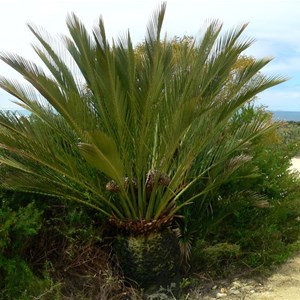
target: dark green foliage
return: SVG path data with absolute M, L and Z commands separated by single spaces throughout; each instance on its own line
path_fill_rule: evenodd
M 53 206 L 53 199 L 52 202 L 47 209 L 44 214 L 44 223 L 43 232 L 48 231 L 62 239 L 66 242 L 75 242 L 80 240 L 83 243 L 98 242 L 102 242 L 102 228 L 104 224 L 97 221 L 100 219 L 96 212 L 90 210 L 83 207 L 78 206 L 73 203 L 58 201 L 54 202 Z
M 244 201 L 238 201 L 235 205 L 239 205 L 239 209 L 236 208 L 233 214 L 223 220 L 215 230 L 211 232 L 211 237 L 218 240 L 224 240 L 229 242 L 239 244 L 241 251 L 240 260 L 252 267 L 269 266 L 275 263 L 281 263 L 291 255 L 299 238 L 300 229 L 300 225 L 297 219 L 299 215 L 299 200 L 291 199 L 286 198 L 283 203 L 278 202 L 273 204 L 270 208 L 257 208 Z
M 40 220 L 41 212 L 36 209 L 34 204 L 31 203 L 24 207 L 20 207 L 17 211 L 12 210 L 5 202 L 1 207 L 0 214 L 0 222 L 1 226 L 0 235 L 0 251 L 3 252 L 7 251 L 13 254 L 15 250 L 18 252 L 26 246 L 26 238 L 24 241 L 24 237 L 29 238 L 37 233 L 41 225 Z
M 121 299 L 125 294 L 131 299 L 140 299 L 135 291 L 129 287 L 125 286 L 124 281 L 118 274 L 118 268 L 111 268 L 110 247 L 102 243 L 102 224 L 95 223 L 97 213 L 70 203 L 66 203 L 48 197 L 22 193 L 2 192 L 0 211 L 0 300 L 21 300 L 38 299 L 49 300 L 72 299 Z
M 293 150 L 294 156 L 296 156 L 300 154 L 300 122 L 288 121 L 290 122 L 283 122 L 281 127 L 280 129 L 280 133 L 282 137 L 282 140 L 285 145 L 289 145 L 289 147 Z
M 220 274 L 222 269 L 222 275 L 227 274 L 229 268 L 231 263 L 237 259 L 240 255 L 240 246 L 236 244 L 232 244 L 227 242 L 218 243 L 211 245 L 203 240 L 197 240 L 193 248 L 191 259 L 192 265 L 192 270 L 202 271 L 206 270 L 208 272 L 212 275 Z
M 27 251 L 31 244 L 34 236 L 37 234 L 42 226 L 42 222 L 41 218 L 43 211 L 37 208 L 31 197 L 28 195 L 15 194 L 6 192 L 2 192 L 0 202 L 0 299 L 11 300 L 19 299 L 26 300 L 45 292 L 50 298 L 45 297 L 42 299 L 54 299 L 54 293 L 58 290 L 53 287 L 53 281 L 47 275 L 46 270 L 42 277 L 38 277 L 33 271 L 27 258 Z

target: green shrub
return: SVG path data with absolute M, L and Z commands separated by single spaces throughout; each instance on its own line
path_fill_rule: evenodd
M 74 299 L 109 299 L 113 297 L 121 297 L 123 293 L 134 299 L 139 299 L 135 290 L 125 286 L 124 280 L 119 276 L 117 268 L 111 268 L 110 247 L 102 243 L 102 224 L 94 223 L 98 218 L 94 216 L 95 212 L 88 209 L 47 197 L 23 193 L 2 192 L 0 200 L 0 300 L 27 300 L 31 299 L 58 300 L 67 297 Z
M 4 257 L 0 257 L 0 263 L 1 269 L 3 276 L 1 276 L 0 299 L 5 300 L 26 300 L 34 298 L 32 297 L 37 297 L 44 300 L 48 299 L 51 300 L 59 299 L 60 284 L 55 284 L 52 278 L 45 271 L 43 278 L 41 278 L 35 275 L 32 270 L 22 257 L 16 257 L 9 259 Z
M 203 200 L 184 208 L 183 213 L 188 221 L 180 223 L 182 236 L 181 240 L 191 245 L 191 265 L 201 267 L 200 261 L 205 271 L 210 265 L 214 265 L 214 271 L 219 274 L 224 274 L 223 263 L 227 261 L 223 256 L 228 249 L 227 245 L 234 245 L 230 250 L 234 253 L 234 249 L 239 249 L 238 255 L 232 255 L 228 261 L 240 265 L 246 265 L 252 268 L 265 267 L 284 261 L 299 249 L 300 225 L 299 219 L 300 213 L 300 197 L 299 180 L 296 175 L 290 172 L 291 159 L 296 153 L 295 141 L 297 137 L 294 130 L 293 136 L 289 132 L 290 126 L 284 123 L 276 123 L 277 127 L 266 135 L 254 140 L 248 147 L 247 152 L 233 154 L 233 157 L 248 155 L 252 157 L 231 173 L 226 173 L 226 165 L 221 168 L 212 169 L 206 180 L 212 180 L 224 176 L 223 182 L 216 188 L 210 191 Z M 232 120 L 232 124 L 226 131 L 229 140 L 231 131 L 245 121 L 250 122 L 252 118 L 260 118 L 268 122 L 272 116 L 261 107 L 257 109 L 252 103 L 242 109 Z
M 42 225 L 41 219 L 43 211 L 37 208 L 36 204 L 30 200 L 32 200 L 30 195 L 24 195 L 11 193 L 2 191 L 0 202 L 0 299 L 11 300 L 16 299 L 25 300 L 30 299 L 34 296 L 45 295 L 42 299 L 55 299 L 53 294 L 58 291 L 53 282 L 48 275 L 44 272 L 43 276 L 36 276 L 26 258 L 26 250 L 30 247 L 33 238 L 39 231 Z
M 227 242 L 210 245 L 203 240 L 198 240 L 193 248 L 191 259 L 193 263 L 193 270 L 199 270 L 204 271 L 202 270 L 210 271 L 210 273 L 213 273 L 213 270 L 225 269 L 229 267 L 233 260 L 240 256 L 240 245 L 232 244 Z
M 41 217 L 41 213 L 35 206 L 33 202 L 24 207 L 21 207 L 16 211 L 13 210 L 7 205 L 5 201 L 1 208 L 0 213 L 0 251 L 3 252 L 8 249 L 11 254 L 21 251 L 26 244 L 26 240 L 37 233 L 41 226 L 40 217 Z

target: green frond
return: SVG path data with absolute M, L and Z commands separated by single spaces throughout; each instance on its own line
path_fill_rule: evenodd
M 61 88 L 63 88 L 67 91 L 73 90 L 79 93 L 78 86 L 79 85 L 78 81 L 74 76 L 75 74 L 70 70 L 69 66 L 65 63 L 66 59 L 66 54 L 62 58 L 62 49 L 60 49 L 60 53 L 58 55 L 50 44 L 55 42 L 53 40 L 44 30 L 38 29 L 35 25 L 27 24 L 30 30 L 38 40 L 43 48 L 33 45 L 33 48 L 37 54 L 46 66 L 56 80 L 60 84 Z
M 93 144 L 79 143 L 79 149 L 82 153 L 85 158 L 92 166 L 97 168 L 108 176 L 115 180 L 120 184 L 124 176 L 123 165 L 119 154 L 116 146 L 114 142 L 110 137 L 99 131 L 88 135 L 92 137 Z
M 152 18 L 149 23 L 147 27 L 147 35 L 146 44 L 153 45 L 154 42 L 160 42 L 161 29 L 162 29 L 163 22 L 166 10 L 166 2 L 165 2 L 161 4 L 158 10 L 154 13 Z
M 103 19 L 90 34 L 77 16 L 71 13 L 67 18 L 68 36 L 62 36 L 60 45 L 43 30 L 32 25 L 28 27 L 39 42 L 33 48 L 48 71 L 18 55 L 1 53 L 0 59 L 21 74 L 28 83 L 23 84 L 0 77 L 0 87 L 15 97 L 20 105 L 33 114 L 29 119 L 9 114 L 0 113 L 0 163 L 7 175 L 3 177 L 2 187 L 36 192 L 76 201 L 99 209 L 103 214 L 119 220 L 131 220 L 144 222 L 154 220 L 171 220 L 180 208 L 215 188 L 246 163 L 248 158 L 244 153 L 255 138 L 267 132 L 273 126 L 261 120 L 253 120 L 234 130 L 228 139 L 228 127 L 233 116 L 259 93 L 282 82 L 285 78 L 264 76 L 260 72 L 270 59 L 253 60 L 234 72 L 236 64 L 254 40 L 242 38 L 246 23 L 222 35 L 222 25 L 217 19 L 210 22 L 200 38 L 179 44 L 161 36 L 166 7 L 164 2 L 148 23 L 144 45 L 134 48 L 129 31 L 111 43 L 107 40 Z M 198 192 L 192 195 L 188 192 L 200 183 L 204 185 Z M 167 180 L 161 185 L 162 174 Z M 215 173 L 214 180 L 207 180 Z M 215 171 L 223 168 L 224 172 Z

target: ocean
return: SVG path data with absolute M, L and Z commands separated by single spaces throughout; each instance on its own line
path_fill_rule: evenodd
M 273 118 L 274 120 L 291 121 L 296 121 L 300 122 L 300 112 L 298 111 L 271 111 L 273 114 Z
M 16 113 L 21 116 L 29 116 L 30 114 L 30 112 L 24 109 L 1 109 L 0 107 L 0 111 L 8 111 Z
M 300 111 L 271 111 L 273 114 L 273 118 L 274 120 L 285 121 L 296 121 L 300 122 Z M 25 116 L 29 116 L 30 114 L 27 110 L 23 109 L 18 109 L 20 110 L 10 110 L 16 112 L 21 115 Z

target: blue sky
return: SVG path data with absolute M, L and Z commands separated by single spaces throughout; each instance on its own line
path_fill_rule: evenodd
M 272 110 L 300 111 L 300 0 L 294 0 L 168 0 L 167 5 L 167 10 L 163 31 L 167 31 L 169 38 L 175 35 L 180 36 L 185 34 L 195 36 L 208 19 L 220 19 L 224 24 L 224 28 L 231 28 L 236 25 L 245 22 L 250 22 L 245 32 L 246 37 L 254 37 L 256 41 L 246 54 L 254 56 L 258 58 L 268 56 L 274 57 L 273 61 L 265 68 L 264 73 L 271 74 L 279 74 L 291 78 L 286 82 L 259 95 L 258 102 L 265 105 Z M 75 12 L 90 30 L 97 23 L 99 16 L 103 16 L 107 32 L 110 37 L 117 37 L 123 33 L 129 28 L 134 42 L 142 41 L 147 23 L 153 11 L 162 2 L 155 0 L 52 0 L 1 0 L 0 21 L 0 51 L 14 52 L 33 60 L 37 59 L 30 45 L 35 41 L 25 24 L 30 22 L 43 27 L 50 33 L 56 36 L 61 33 L 67 33 L 65 19 L 68 12 Z M 0 90 L 0 108 L 7 107 L 12 108 L 16 107 L 11 101 L 13 97 Z M 12 78 L 18 78 L 16 74 L 0 61 L 0 75 Z

